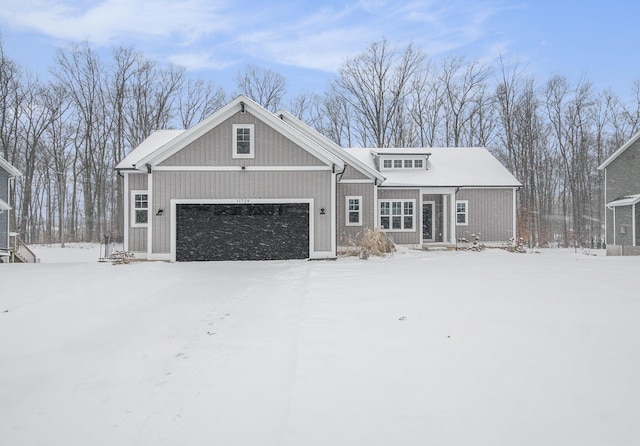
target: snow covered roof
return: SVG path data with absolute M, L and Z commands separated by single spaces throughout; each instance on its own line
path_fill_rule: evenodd
M 640 131 L 634 135 L 608 158 L 596 169 L 603 170 L 618 157 L 640 138 Z
M 341 147 L 285 110 L 281 110 L 276 113 L 279 118 L 298 131 L 314 141 L 326 150 L 343 160 L 347 164 L 355 168 L 365 175 L 371 178 L 375 178 L 380 182 L 384 181 L 385 177 L 378 171 L 374 168 L 362 162 L 352 154 Z
M 18 176 L 22 176 L 21 172 L 14 167 L 7 161 L 2 157 L 0 157 L 0 168 L 2 168 L 9 173 L 10 176 L 14 177 Z
M 624 206 L 628 206 L 636 204 L 640 201 L 640 194 L 636 194 L 634 195 L 629 195 L 620 197 L 608 203 L 607 202 L 607 207 L 611 208 L 612 207 Z
M 185 130 L 158 130 L 155 131 L 125 157 L 116 167 L 116 169 L 135 169 L 139 161 L 148 155 L 166 144 L 181 134 L 185 132 Z
M 11 209 L 11 208 L 8 203 L 0 198 L 0 212 L 7 211 Z
M 371 166 L 375 166 L 374 159 L 376 155 L 415 155 L 420 154 L 429 155 L 426 170 L 410 169 L 387 170 L 383 172 L 386 178 L 381 187 L 473 187 L 520 187 L 521 183 L 485 148 L 473 147 L 453 148 L 449 147 L 415 149 L 397 148 L 374 149 L 368 148 L 355 148 L 345 149 L 362 161 Z

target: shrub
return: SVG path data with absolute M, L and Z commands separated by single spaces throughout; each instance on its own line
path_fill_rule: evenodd
M 134 254 L 128 251 L 117 251 L 112 254 L 109 258 L 113 265 L 127 264 L 132 260 L 134 259 Z
M 354 248 L 350 251 L 352 255 L 356 255 L 361 259 L 367 259 L 371 256 L 382 256 L 386 254 L 390 254 L 396 252 L 396 244 L 390 239 L 386 233 L 373 229 L 367 228 L 354 239 L 350 239 L 350 245 Z

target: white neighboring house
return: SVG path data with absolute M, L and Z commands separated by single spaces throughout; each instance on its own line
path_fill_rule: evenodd
M 504 244 L 516 235 L 516 193 L 521 184 L 485 148 L 443 148 L 343 149 L 284 110 L 271 113 L 247 97 L 241 95 L 189 130 L 167 130 L 155 132 L 115 167 L 125 178 L 125 249 L 144 259 L 176 261 L 335 258 L 338 246 L 357 238 L 368 228 L 383 230 L 397 243 L 418 247 L 456 247 L 460 240 L 471 241 L 477 236 L 485 243 Z

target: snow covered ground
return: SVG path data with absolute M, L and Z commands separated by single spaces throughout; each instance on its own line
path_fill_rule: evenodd
M 96 247 L 38 248 L 41 265 L 0 265 L 0 444 L 5 445 L 341 445 L 638 445 L 640 438 L 640 295 L 637 290 L 640 259 L 588 255 L 567 250 L 551 250 L 536 254 L 511 254 L 494 249 L 481 252 L 405 252 L 386 259 L 321 261 L 223 262 L 176 264 L 150 262 L 116 266 L 96 261 L 101 251 Z

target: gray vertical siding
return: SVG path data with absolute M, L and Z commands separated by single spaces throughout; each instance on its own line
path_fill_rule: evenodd
M 605 204 L 626 195 L 640 194 L 640 160 L 640 139 L 626 149 L 623 153 L 606 167 L 606 189 Z M 616 224 L 617 228 L 614 228 L 613 219 L 613 211 L 606 208 L 606 222 L 607 226 L 606 237 L 606 241 L 609 245 L 614 243 L 614 231 L 617 231 L 616 236 L 616 244 L 619 244 L 620 228 L 621 217 L 619 211 L 616 211 Z M 630 218 L 627 224 L 631 224 Z
M 158 165 L 162 166 L 319 166 L 324 165 L 321 161 L 299 146 L 247 112 L 244 114 L 238 113 L 213 129 Z M 237 159 L 232 157 L 233 133 L 233 124 L 254 124 L 254 158 L 247 158 Z
M 377 225 L 374 219 L 374 215 L 376 203 L 374 201 L 374 183 L 339 183 L 337 186 L 337 233 L 339 245 L 348 245 L 351 240 L 357 239 L 365 228 L 373 228 Z M 346 226 L 346 196 L 362 196 L 362 226 Z
M 344 173 L 341 176 L 341 180 L 352 179 L 356 179 L 361 180 L 366 179 L 370 179 L 369 177 L 353 167 L 346 164 Z
M 200 199 L 204 200 L 225 199 L 314 199 L 313 219 L 315 232 L 313 236 L 315 251 L 331 251 L 333 247 L 331 241 L 332 226 L 331 221 L 331 184 L 333 176 L 329 170 L 323 171 L 244 171 L 222 172 L 203 171 L 193 172 L 157 171 L 153 172 L 153 202 L 150 217 L 153 221 L 153 253 L 169 253 L 171 248 L 170 231 L 173 215 L 171 215 L 171 199 Z M 154 215 L 159 207 L 165 210 L 161 217 Z M 325 208 L 326 214 L 320 216 L 320 208 Z
M 422 225 L 420 203 L 420 193 L 418 189 L 387 189 L 379 188 L 378 193 L 378 200 L 391 199 L 405 200 L 414 199 L 416 203 L 414 211 L 415 215 L 414 231 L 408 232 L 402 232 L 386 231 L 387 235 L 397 244 L 420 244 L 421 240 L 421 231 Z
M 146 227 L 140 227 L 132 228 L 131 225 L 132 218 L 131 211 L 131 190 L 147 190 L 148 179 L 148 175 L 143 173 L 135 174 L 128 174 L 129 188 L 128 194 L 129 204 L 129 218 L 127 224 L 129 227 L 129 243 L 128 250 L 132 252 L 147 252 L 147 235 L 148 231 Z M 149 213 L 149 218 L 151 218 L 151 209 Z
M 513 235 L 513 189 L 471 189 L 461 188 L 456 195 L 456 200 L 468 200 L 468 226 L 456 225 L 456 238 L 464 237 L 471 241 L 474 234 L 483 242 L 507 242 Z
M 0 249 L 8 249 L 9 245 L 8 240 L 9 226 L 9 213 L 12 211 L 4 212 L 0 213 Z M 1 199 L 10 204 L 9 201 L 9 177 L 8 173 L 4 169 L 0 168 L 0 199 Z
M 612 220 L 611 230 L 615 232 L 615 239 L 613 237 L 613 233 L 612 231 L 611 243 L 617 245 L 633 245 L 632 206 L 618 206 L 615 210 L 615 227 Z

